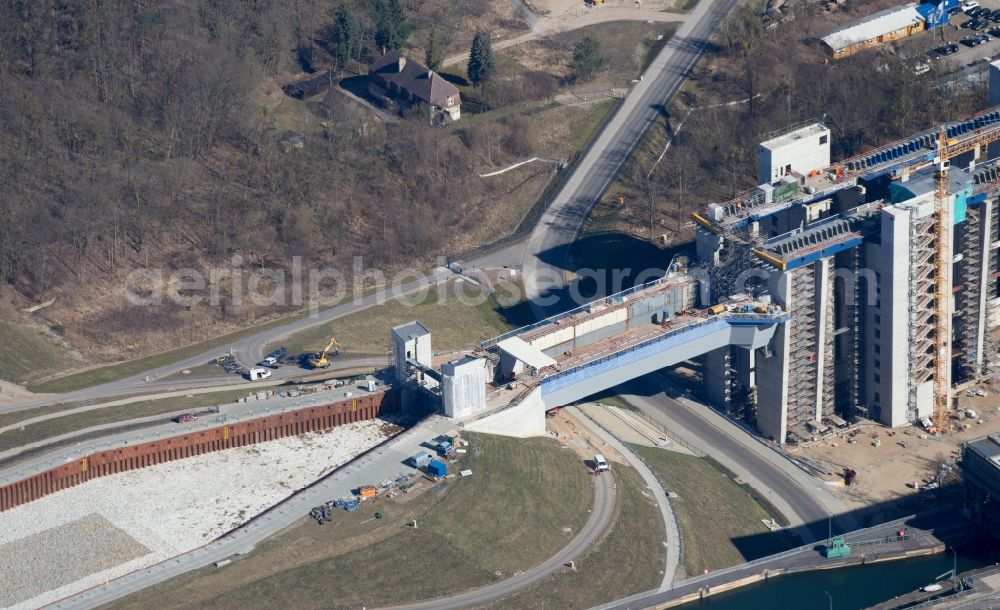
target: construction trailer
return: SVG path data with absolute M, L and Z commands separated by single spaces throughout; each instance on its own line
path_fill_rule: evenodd
M 805 162 L 774 181 L 696 214 L 696 248 L 701 265 L 708 268 L 709 302 L 748 288 L 767 295 L 791 315 L 766 347 L 750 350 L 722 347 L 703 356 L 706 394 L 720 408 L 755 425 L 766 436 L 783 443 L 812 437 L 813 422 L 844 420 L 861 414 L 889 426 L 903 426 L 927 418 L 940 427 L 952 403 L 953 387 L 983 377 L 998 351 L 989 334 L 1000 322 L 1000 218 L 997 201 L 1000 190 L 1000 167 L 988 152 L 1000 138 L 1000 106 L 972 117 L 932 129 L 873 151 L 823 167 L 823 146 L 818 137 L 798 139 L 817 148 L 798 157 Z M 1000 64 L 991 65 L 991 104 L 1000 104 Z M 797 181 L 795 194 L 778 200 L 772 193 L 790 175 Z M 820 127 L 810 126 L 811 134 L 825 133 Z
M 414 467 L 418 469 L 422 469 L 426 467 L 433 459 L 430 453 L 425 452 L 421 452 L 416 454 L 409 459 L 410 464 Z

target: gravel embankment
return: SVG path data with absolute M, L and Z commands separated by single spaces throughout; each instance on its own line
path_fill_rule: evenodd
M 57 587 L 72 583 L 94 572 L 110 568 L 148 554 L 149 550 L 99 515 L 92 514 L 68 523 L 33 534 L 25 538 L 0 546 L 0 564 L 3 568 L 4 575 L 0 582 L 0 606 L 6 608 Z M 71 548 L 74 552 L 52 552 Z
M 0 513 L 0 565 L 11 566 L 5 559 L 12 557 L 18 566 L 10 579 L 7 566 L 0 581 L 0 605 L 21 609 L 38 607 L 207 543 L 308 484 L 326 472 L 383 441 L 386 435 L 380 421 L 368 421 L 339 427 L 327 433 L 305 435 L 203 455 L 130 472 L 103 477 Z

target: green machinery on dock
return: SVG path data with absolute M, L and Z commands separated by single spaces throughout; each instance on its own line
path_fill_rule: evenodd
M 826 558 L 836 558 L 851 556 L 851 547 L 845 542 L 844 538 L 839 536 L 831 539 L 829 543 L 823 548 L 823 553 Z

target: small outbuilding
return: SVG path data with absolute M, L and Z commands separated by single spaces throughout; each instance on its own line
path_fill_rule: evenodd
M 926 25 L 925 17 L 917 9 L 915 4 L 889 9 L 875 13 L 845 26 L 823 37 L 822 41 L 832 52 L 834 58 L 839 59 L 853 54 L 864 49 L 871 48 L 883 43 L 905 38 L 925 29 Z

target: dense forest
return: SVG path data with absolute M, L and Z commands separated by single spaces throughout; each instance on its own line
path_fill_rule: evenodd
M 283 129 L 281 117 L 268 115 L 279 84 L 318 66 L 369 60 L 385 49 L 404 45 L 414 26 L 403 0 L 334 3 L 318 0 L 135 0 L 119 2 L 57 0 L 17 0 L 0 5 L 0 216 L 0 277 L 26 295 L 36 295 L 63 283 L 141 263 L 196 266 L 236 255 L 281 267 L 292 256 L 303 256 L 308 264 L 339 262 L 345 254 L 365 255 L 372 265 L 388 265 L 437 250 L 448 236 L 441 227 L 462 230 L 465 182 L 446 177 L 466 173 L 470 155 L 440 131 L 413 119 L 390 125 L 368 121 L 360 109 L 337 96 L 317 110 L 324 115 L 318 132 L 307 134 L 308 146 L 288 154 L 279 144 Z M 451 1 L 453 23 L 488 3 Z

